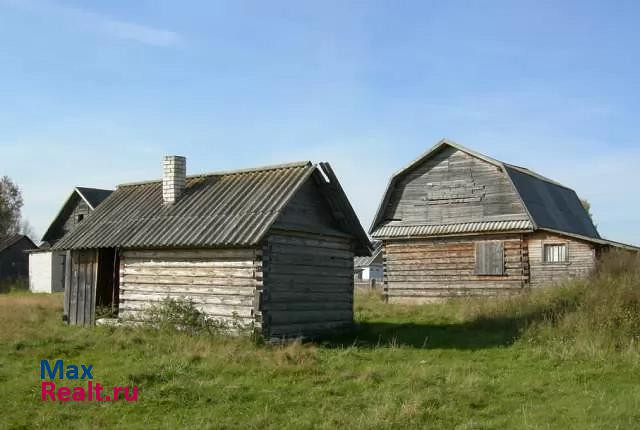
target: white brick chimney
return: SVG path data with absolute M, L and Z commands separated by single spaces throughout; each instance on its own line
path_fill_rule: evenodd
M 169 155 L 164 157 L 163 162 L 163 204 L 172 204 L 176 202 L 184 191 L 185 187 L 186 169 L 186 158 L 182 156 Z

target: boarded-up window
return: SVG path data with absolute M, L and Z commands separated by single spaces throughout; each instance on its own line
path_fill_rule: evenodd
M 477 242 L 475 250 L 476 252 L 476 274 L 481 275 L 504 275 L 504 251 L 503 242 L 492 241 L 490 242 Z
M 567 261 L 567 244 L 544 244 L 544 262 L 549 263 L 563 263 Z

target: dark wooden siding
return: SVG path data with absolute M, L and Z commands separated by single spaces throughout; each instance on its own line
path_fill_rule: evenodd
M 44 239 L 51 244 L 55 243 L 67 233 L 75 229 L 82 221 L 78 221 L 78 216 L 82 216 L 83 220 L 90 214 L 91 210 L 87 203 L 76 193 L 73 194 L 71 202 L 65 206 L 61 215 L 56 219 L 56 223 L 52 230 Z
M 396 220 L 395 224 L 433 224 L 496 220 L 526 215 L 523 206 L 506 174 L 494 165 L 448 146 L 417 167 L 398 182 L 390 198 L 385 214 L 385 220 Z
M 339 227 L 326 200 L 321 194 L 313 176 L 304 183 L 285 207 L 272 228 L 282 230 L 291 230 L 324 234 L 322 233 L 331 234 L 340 233 Z
M 594 245 L 585 241 L 581 241 L 564 236 L 545 232 L 538 232 L 528 235 L 527 239 L 530 257 L 531 279 L 531 283 L 532 287 L 539 287 L 572 278 L 583 277 L 587 275 L 595 268 L 596 262 L 596 250 Z M 544 244 L 567 244 L 568 259 L 566 262 L 554 263 L 546 263 L 543 256 L 544 248 Z
M 525 243 L 520 235 L 500 235 L 496 236 L 472 236 L 452 238 L 444 238 L 385 241 L 383 250 L 385 269 L 385 294 L 390 302 L 428 302 L 448 297 L 496 295 L 509 294 L 520 291 L 528 282 L 528 254 Z M 488 241 L 490 243 L 501 243 L 504 255 L 503 275 L 479 275 L 476 271 L 476 247 Z
M 264 322 L 264 333 L 267 338 L 311 337 L 332 331 L 338 328 L 350 326 L 353 321 L 353 256 L 351 240 L 339 237 L 274 231 L 267 239 L 263 252 L 264 290 L 262 294 L 262 315 Z
M 22 239 L 0 252 L 0 283 L 8 283 L 28 278 L 29 274 L 29 256 L 25 251 L 35 247 L 31 241 L 24 236 Z

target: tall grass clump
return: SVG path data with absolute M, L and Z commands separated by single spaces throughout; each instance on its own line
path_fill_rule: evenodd
M 534 290 L 528 293 L 500 300 L 470 301 L 462 308 L 466 319 L 477 325 L 508 327 L 513 329 L 514 337 L 541 350 L 564 357 L 579 355 L 603 359 L 612 354 L 640 358 L 640 254 L 617 250 L 611 250 L 602 255 L 593 273 L 585 279 L 576 279 Z
M 210 335 L 227 334 L 245 329 L 241 325 L 238 319 L 227 321 L 209 317 L 197 307 L 195 303 L 191 300 L 186 298 L 172 299 L 174 298 L 166 298 L 158 303 L 147 308 L 145 312 L 145 322 L 151 326 L 166 331 L 179 331 L 187 334 L 196 335 L 206 334 Z

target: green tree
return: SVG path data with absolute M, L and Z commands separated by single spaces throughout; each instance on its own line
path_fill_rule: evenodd
M 580 201 L 583 208 L 584 208 L 591 220 L 594 224 L 595 226 L 595 223 L 593 215 L 591 211 L 591 205 L 588 200 L 584 199 L 581 198 Z
M 0 238 L 4 237 L 8 235 L 18 233 L 21 228 L 21 209 L 23 205 L 23 201 L 20 188 L 7 176 L 3 176 L 0 180 Z

